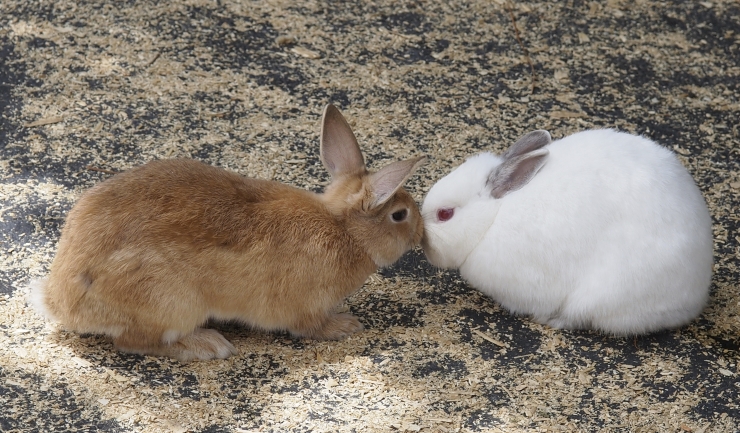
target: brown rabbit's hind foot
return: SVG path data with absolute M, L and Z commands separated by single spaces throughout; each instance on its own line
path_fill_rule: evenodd
M 358 318 L 351 314 L 347 313 L 337 313 L 328 316 L 323 322 L 309 324 L 290 331 L 294 336 L 309 338 L 320 340 L 341 340 L 351 335 L 364 329 Z
M 237 354 L 237 350 L 225 337 L 215 330 L 202 328 L 197 328 L 191 333 L 174 340 L 181 335 L 178 331 L 170 330 L 164 332 L 161 341 L 150 345 L 121 336 L 114 340 L 116 348 L 124 352 L 135 353 L 145 355 L 169 357 L 184 362 L 200 360 L 224 359 Z

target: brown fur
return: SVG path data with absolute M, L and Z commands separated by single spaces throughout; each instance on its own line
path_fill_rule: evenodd
M 392 263 L 421 240 L 423 223 L 413 199 L 400 186 L 421 162 L 421 158 L 395 163 L 403 172 L 383 203 L 376 203 L 386 187 L 366 170 L 354 136 L 336 107 L 326 107 L 322 129 L 322 161 L 330 170 L 333 182 L 322 195 L 274 182 L 248 178 L 192 160 L 158 160 L 112 177 L 84 194 L 68 215 L 48 281 L 38 289 L 41 308 L 72 331 L 110 334 L 119 350 L 173 357 L 181 360 L 223 358 L 237 352 L 218 332 L 199 328 L 208 319 L 238 320 L 264 330 L 287 330 L 297 336 L 324 339 L 340 339 L 363 328 L 356 317 L 331 311 L 347 296 L 357 290 L 377 267 Z M 391 214 L 406 208 L 409 216 L 404 222 L 392 222 Z

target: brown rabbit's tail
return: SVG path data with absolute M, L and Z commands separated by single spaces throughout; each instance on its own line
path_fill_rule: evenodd
M 49 308 L 48 299 L 48 293 L 46 289 L 48 281 L 48 279 L 36 279 L 29 282 L 30 293 L 27 299 L 29 305 L 39 314 L 48 320 L 55 321 L 59 320 L 57 315 Z
M 35 280 L 30 283 L 31 291 L 27 301 L 39 314 L 47 319 L 61 324 L 67 330 L 83 333 L 106 334 L 116 338 L 123 332 L 125 321 L 118 315 L 110 316 L 107 306 L 87 296 L 74 281 L 59 281 L 58 279 L 50 283 L 59 284 L 64 284 L 64 287 L 49 287 L 49 279 Z

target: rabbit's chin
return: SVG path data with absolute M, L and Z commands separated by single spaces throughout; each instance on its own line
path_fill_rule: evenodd
M 432 245 L 426 236 L 422 241 L 422 248 L 428 262 L 435 267 L 441 269 L 457 269 L 461 267 L 465 260 L 459 262 L 459 255 L 449 253 L 442 249 Z

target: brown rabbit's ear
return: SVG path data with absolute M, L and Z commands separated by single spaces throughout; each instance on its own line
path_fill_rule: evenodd
M 320 154 L 322 162 L 333 178 L 339 175 L 359 173 L 365 171 L 365 165 L 364 160 L 355 136 L 352 131 L 349 125 L 338 109 L 333 104 L 328 104 L 324 110 L 322 121 L 320 148 Z
M 370 208 L 372 208 L 383 205 L 425 161 L 426 157 L 418 157 L 412 159 L 394 162 L 384 167 L 377 172 L 373 173 L 369 176 L 369 185 L 373 195 L 373 200 L 370 204 Z

